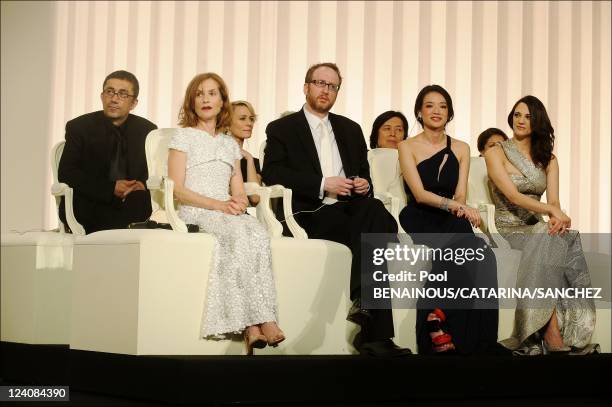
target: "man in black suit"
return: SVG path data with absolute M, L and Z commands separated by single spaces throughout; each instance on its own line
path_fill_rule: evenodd
M 77 220 L 85 229 L 86 233 L 109 229 L 125 228 L 129 223 L 143 221 L 149 218 L 152 212 L 149 192 L 145 187 L 148 176 L 145 151 L 145 139 L 149 132 L 158 126 L 143 118 L 130 114 L 138 102 L 139 84 L 135 76 L 127 71 L 117 71 L 110 74 L 105 78 L 101 95 L 103 110 L 83 115 L 66 123 L 66 142 L 58 170 L 59 181 L 67 184 L 73 188 L 74 212 Z M 66 224 L 64 201 L 61 202 L 59 215 L 62 222 Z
M 363 354 L 378 356 L 399 356 L 409 354 L 411 350 L 398 348 L 390 338 L 394 336 L 391 309 L 378 309 L 366 310 L 361 308 L 361 233 L 397 233 L 397 224 L 378 199 L 373 199 L 367 157 L 367 149 L 361 127 L 350 119 L 329 112 L 335 102 L 342 80 L 338 67 L 332 63 L 322 63 L 311 66 L 306 74 L 304 89 L 306 102 L 300 111 L 271 122 L 266 128 L 267 140 L 263 170 L 263 180 L 267 185 L 280 184 L 293 190 L 293 199 L 292 203 L 296 221 L 304 228 L 310 237 L 335 241 L 346 245 L 351 249 L 353 256 L 351 271 L 350 296 L 353 303 L 347 319 L 360 325 L 362 329 L 355 346 Z

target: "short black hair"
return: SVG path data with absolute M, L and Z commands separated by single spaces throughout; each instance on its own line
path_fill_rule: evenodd
M 108 80 L 112 79 L 116 79 L 125 80 L 131 83 L 133 87 L 134 95 L 134 99 L 137 99 L 139 92 L 139 83 L 135 75 L 127 71 L 123 70 L 119 70 L 111 73 L 106 77 L 103 83 L 103 90 Z
M 377 117 L 373 123 L 370 138 L 370 149 L 378 148 L 378 132 L 379 130 L 385 122 L 394 117 L 398 117 L 402 121 L 404 128 L 404 139 L 408 138 L 407 137 L 408 131 L 408 122 L 405 116 L 401 112 L 397 111 L 390 110 L 384 112 Z
M 454 115 L 454 111 L 453 107 L 452 100 L 449 93 L 442 87 L 434 84 L 435 85 L 429 85 L 423 88 L 418 94 L 415 102 L 414 113 L 416 120 L 423 126 L 423 120 L 419 116 L 419 111 L 421 110 L 425 96 L 430 93 L 437 93 L 441 94 L 444 98 L 447 104 L 448 114 L 448 118 L 447 123 L 453 119 Z
M 482 153 L 488 140 L 494 135 L 498 135 L 503 136 L 504 140 L 508 140 L 507 136 L 501 129 L 495 128 L 488 128 L 481 133 L 478 137 L 477 141 L 477 145 L 478 151 Z

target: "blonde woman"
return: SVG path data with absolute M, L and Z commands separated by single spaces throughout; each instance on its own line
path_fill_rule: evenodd
M 232 111 L 232 120 L 230 128 L 230 133 L 234 138 L 240 147 L 242 156 L 240 163 L 240 168 L 244 182 L 254 182 L 261 185 L 261 172 L 259 160 L 253 157 L 251 153 L 244 149 L 244 140 L 251 138 L 254 124 L 256 120 L 257 116 L 253 107 L 249 102 L 240 100 L 231 103 Z M 260 201 L 257 195 L 249 197 L 250 202 L 254 207 Z

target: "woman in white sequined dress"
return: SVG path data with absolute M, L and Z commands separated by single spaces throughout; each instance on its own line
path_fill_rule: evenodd
M 187 223 L 197 224 L 202 232 L 211 233 L 217 238 L 212 267 L 210 271 L 201 333 L 204 338 L 223 339 L 233 334 L 244 334 L 248 355 L 256 347 L 275 346 L 286 338 L 276 323 L 276 295 L 271 265 L 270 241 L 266 230 L 254 217 L 245 215 L 247 199 L 240 169 L 241 151 L 235 140 L 224 132 L 231 125 L 231 109 L 227 87 L 222 78 L 213 73 L 203 73 L 193 78 L 187 88 L 179 119 L 179 127 L 169 143 L 168 175 L 175 183 L 174 195 L 180 204 L 179 217 Z

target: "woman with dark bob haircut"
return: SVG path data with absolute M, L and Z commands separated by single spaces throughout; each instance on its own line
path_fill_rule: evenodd
M 398 143 L 407 138 L 408 130 L 408 122 L 406 118 L 401 112 L 390 110 L 379 115 L 373 123 L 370 138 L 370 146 L 372 149 L 377 148 L 392 148 L 397 149 Z
M 561 210 L 559 198 L 559 167 L 557 158 L 553 155 L 554 131 L 543 103 L 535 96 L 525 96 L 516 102 L 508 116 L 508 123 L 513 132 L 513 138 L 498 143 L 484 154 L 487 165 L 492 198 L 496 207 L 495 222 L 498 230 L 514 249 L 521 250 L 521 259 L 517 278 L 516 287 L 525 289 L 544 288 L 558 289 L 571 288 L 579 289 L 591 287 L 591 282 L 578 231 L 570 229 L 572 220 Z M 510 338 L 501 341 L 502 345 L 520 355 L 537 355 L 549 353 L 563 353 L 586 354 L 599 351 L 599 345 L 589 343 L 595 327 L 595 306 L 593 298 L 568 298 L 526 299 L 517 299 L 513 332 Z M 546 203 L 540 201 L 546 191 Z M 548 223 L 541 215 L 549 215 Z
M 445 126 L 453 117 L 452 99 L 445 89 L 437 85 L 431 85 L 422 89 L 417 97 L 414 110 L 416 119 L 424 131 L 399 143 L 399 158 L 409 202 L 399 215 L 401 226 L 411 237 L 415 244 L 423 244 L 432 249 L 444 251 L 477 250 L 483 254 L 480 260 L 457 264 L 439 259 L 432 259 L 431 274 L 446 276 L 445 281 L 427 282 L 425 288 L 451 289 L 468 288 L 497 288 L 496 260 L 492 251 L 483 240 L 474 235 L 472 227 L 480 225 L 480 216 L 477 210 L 466 205 L 466 199 L 470 154 L 469 144 L 446 135 Z M 496 300 L 470 300 L 418 299 L 417 304 L 416 336 L 419 354 L 442 354 L 454 352 L 464 354 L 496 352 L 497 347 L 498 313 Z
M 481 133 L 478 137 L 477 142 L 477 147 L 479 152 L 481 156 L 491 147 L 495 145 L 496 143 L 501 141 L 508 140 L 507 135 L 501 130 L 497 128 L 488 128 Z

